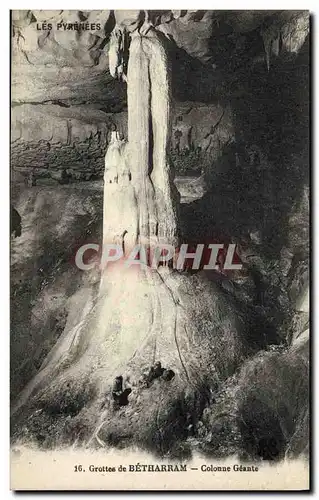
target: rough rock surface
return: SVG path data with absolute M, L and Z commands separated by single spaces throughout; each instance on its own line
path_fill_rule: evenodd
M 47 164 L 57 169 L 56 178 L 62 168 L 69 169 L 68 175 L 75 180 L 85 180 L 102 175 L 102 159 L 106 151 L 109 122 L 123 124 L 122 113 L 126 108 L 126 84 L 112 78 L 109 72 L 108 53 L 110 35 L 116 23 L 135 22 L 141 16 L 139 11 L 45 11 L 14 11 L 12 15 L 12 101 L 14 106 L 12 116 L 12 167 L 24 171 L 36 168 L 36 175 L 51 177 L 45 171 Z M 285 60 L 287 54 L 296 58 L 307 36 L 309 29 L 308 14 L 303 11 L 293 11 L 276 14 L 270 11 L 149 11 L 150 20 L 171 42 L 173 90 L 177 103 L 175 118 L 180 121 L 174 125 L 173 140 L 176 146 L 171 159 L 177 170 L 187 173 L 198 170 L 198 165 L 213 164 L 221 151 L 234 137 L 238 140 L 235 121 L 241 116 L 243 102 L 247 102 L 251 116 L 249 128 L 253 127 L 254 115 L 260 120 L 260 105 L 265 101 L 261 96 L 255 97 L 252 89 L 243 87 L 242 77 L 244 72 L 253 81 L 249 73 L 256 71 L 259 79 L 267 78 L 267 66 L 275 39 L 281 38 L 280 51 L 276 49 L 277 61 Z M 58 23 L 100 24 L 101 28 L 81 30 L 57 28 Z M 52 23 L 52 29 L 37 29 L 37 25 Z M 85 116 L 80 109 L 84 104 Z M 219 117 L 221 122 L 215 131 Z M 256 48 L 251 52 L 250 45 Z
M 62 170 L 66 171 L 69 180 L 91 180 L 102 178 L 104 170 L 104 158 L 109 141 L 111 129 L 115 125 L 121 136 L 127 139 L 127 112 L 108 113 L 90 106 L 74 106 L 66 107 L 55 104 L 23 104 L 13 106 L 11 120 L 11 164 L 14 174 L 20 174 L 21 179 L 27 178 L 33 171 L 35 183 L 39 178 L 62 180 Z M 175 170 L 180 173 L 198 174 L 201 170 L 200 160 L 205 157 L 215 159 L 220 155 L 225 144 L 234 139 L 231 110 L 215 104 L 207 105 L 189 102 L 175 105 L 173 117 L 172 160 Z
M 262 351 L 244 363 L 235 376 L 230 377 L 220 393 L 214 396 L 212 403 L 204 412 L 202 420 L 199 425 L 201 440 L 199 446 L 202 452 L 219 457 L 225 457 L 240 451 L 241 459 L 248 459 L 252 456 L 264 460 L 276 460 L 283 458 L 307 457 L 309 452 L 309 412 L 308 408 L 309 392 L 309 332 L 305 332 L 304 337 L 287 349 L 271 347 L 266 351 Z
M 11 202 L 21 216 L 21 236 L 11 239 L 11 297 L 13 313 L 11 319 L 11 392 L 14 399 L 25 383 L 36 373 L 48 353 L 64 329 L 70 305 L 67 304 L 68 298 L 80 287 L 84 297 L 88 287 L 87 276 L 75 266 L 74 260 L 76 251 L 81 245 L 91 241 L 98 242 L 101 238 L 101 225 L 103 193 L 93 188 L 60 186 L 56 187 L 41 186 L 21 190 L 13 190 Z
M 308 181 L 308 89 L 309 37 L 308 14 L 279 12 L 173 11 L 148 13 L 150 22 L 171 41 L 173 94 L 176 101 L 170 158 L 173 168 L 185 174 L 196 173 L 201 179 L 187 185 L 186 194 L 202 188 L 202 196 L 181 208 L 182 237 L 188 242 L 209 241 L 216 238 L 237 241 L 245 272 L 239 276 L 167 275 L 164 293 L 160 273 L 132 282 L 135 293 L 129 293 L 126 280 L 115 274 L 106 287 L 107 300 L 100 302 L 96 296 L 97 275 L 84 278 L 68 264 L 74 253 L 74 241 L 81 243 L 101 230 L 102 198 L 95 192 L 73 192 L 71 186 L 55 186 L 47 191 L 33 185 L 49 178 L 57 184 L 99 178 L 103 170 L 103 161 L 113 123 L 126 138 L 126 84 L 110 78 L 107 51 L 111 29 L 142 20 L 140 11 L 126 13 L 65 11 L 26 11 L 13 14 L 13 86 L 12 155 L 13 179 L 26 177 L 30 190 L 14 183 L 13 204 L 21 217 L 22 235 L 12 240 L 13 302 L 19 309 L 12 321 L 13 349 L 12 379 L 14 396 L 22 389 L 22 381 L 38 374 L 20 397 L 23 405 L 34 388 L 40 391 L 26 409 L 33 418 L 23 427 L 24 414 L 18 408 L 13 430 L 15 437 L 27 438 L 45 446 L 82 442 L 100 446 L 138 443 L 161 453 L 181 454 L 196 445 L 213 457 L 240 451 L 245 458 L 275 459 L 307 453 L 308 415 L 304 408 L 307 398 L 308 261 L 307 224 L 309 210 Z M 93 18 L 103 24 L 102 37 L 95 30 L 82 33 L 35 31 L 36 22 L 87 21 Z M 113 409 L 110 379 L 124 372 L 124 391 L 131 389 L 127 405 Z M 174 377 L 157 379 L 147 387 L 139 380 L 158 357 Z M 133 300 L 131 310 L 134 322 L 118 298 L 126 295 Z M 52 391 L 41 384 L 48 373 L 55 381 Z M 98 346 L 87 337 L 87 330 L 98 334 Z M 145 410 L 151 392 L 156 403 Z M 123 332 L 125 348 L 120 334 L 112 338 L 112 332 Z M 102 317 L 113 327 L 106 331 Z M 112 365 L 106 366 L 105 357 L 112 357 Z M 30 354 L 28 363 L 23 362 L 26 350 Z M 287 392 L 285 379 L 292 385 Z M 265 388 L 265 377 L 272 381 Z

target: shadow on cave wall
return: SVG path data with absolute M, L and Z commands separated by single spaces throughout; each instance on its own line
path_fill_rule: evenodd
M 181 205 L 181 228 L 183 241 L 189 243 L 238 243 L 257 251 L 266 267 L 262 270 L 255 266 L 248 268 L 254 284 L 252 291 L 253 303 L 248 317 L 252 316 L 252 339 L 267 335 L 266 344 L 285 341 L 287 325 L 291 316 L 289 300 L 281 285 L 285 282 L 280 265 L 272 263 L 281 261 L 281 249 L 291 246 L 292 235 L 289 221 L 294 207 L 302 197 L 309 178 L 309 36 L 297 55 L 281 53 L 277 59 L 272 60 L 269 72 L 264 61 L 247 67 L 248 59 L 244 54 L 245 43 L 237 57 L 224 58 L 228 61 L 224 66 L 225 83 L 223 88 L 219 87 L 219 104 L 231 103 L 234 118 L 235 140 L 225 145 L 218 159 L 207 164 L 205 171 L 207 191 L 202 198 L 188 204 Z M 262 41 L 258 31 L 250 34 L 248 40 L 258 38 L 252 45 L 260 48 Z M 266 276 L 265 271 L 268 265 L 273 266 L 272 276 Z M 250 236 L 257 233 L 260 244 L 255 245 Z M 224 56 L 235 48 L 224 45 Z M 246 308 L 246 299 L 242 293 L 241 305 Z M 307 241 L 301 251 L 307 254 Z M 193 93 L 193 100 L 197 100 L 197 95 Z M 238 289 L 244 290 L 242 283 Z
M 269 258 L 279 259 L 280 251 L 288 242 L 288 220 L 293 204 L 298 202 L 309 179 L 309 97 L 308 93 L 309 77 L 309 36 L 298 56 L 293 58 L 290 54 L 282 54 L 277 60 L 273 61 L 269 73 L 265 65 L 260 65 L 251 72 L 242 70 L 242 75 L 236 74 L 236 87 L 231 93 L 231 101 L 235 124 L 235 142 L 225 146 L 219 159 L 211 165 L 206 174 L 207 183 L 209 187 L 203 198 L 181 207 L 182 224 L 185 241 L 206 241 L 215 234 L 228 238 L 245 239 L 250 232 L 260 230 L 264 255 Z

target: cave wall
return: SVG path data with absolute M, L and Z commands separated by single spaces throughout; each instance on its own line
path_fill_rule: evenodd
M 104 159 L 113 123 L 123 136 L 127 139 L 127 112 L 109 113 L 87 106 L 65 106 L 50 104 L 20 104 L 13 107 L 11 117 L 11 165 L 15 176 L 19 174 L 22 181 L 32 170 L 35 179 L 62 179 L 62 172 L 64 169 L 71 180 L 93 180 L 102 178 L 104 170 Z M 213 159 L 221 153 L 224 145 L 234 137 L 231 110 L 218 105 L 204 105 L 200 103 L 188 102 L 177 104 L 174 109 L 172 147 L 172 158 L 178 173 L 190 172 L 201 173 L 201 155 L 208 155 Z
M 290 305 L 296 298 L 302 281 L 306 282 L 309 256 L 309 62 L 310 40 L 309 12 L 302 11 L 150 11 L 149 15 L 157 29 L 169 38 L 171 52 L 174 108 L 171 153 L 171 163 L 178 177 L 192 175 L 205 179 L 205 186 L 193 184 L 185 189 L 185 182 L 176 181 L 185 191 L 188 204 L 182 210 L 185 241 L 193 241 L 194 236 L 204 242 L 215 234 L 235 238 L 258 254 L 255 264 L 266 292 L 263 301 L 272 309 L 275 301 Z M 103 177 L 104 159 L 112 124 L 127 138 L 126 84 L 111 77 L 109 70 L 108 53 L 110 34 L 115 25 L 114 11 L 12 11 L 12 40 L 11 185 L 12 191 L 26 182 L 30 185 L 97 180 Z M 57 30 L 57 23 L 87 23 L 90 28 L 80 32 L 73 29 Z M 135 23 L 138 11 L 126 11 L 120 14 Z M 90 25 L 98 23 L 102 26 L 99 31 Z M 281 317 L 279 304 L 274 313 Z M 42 28 L 50 23 L 52 30 Z
M 300 299 L 304 297 L 309 280 L 309 19 L 306 13 L 194 11 L 176 13 L 153 13 L 157 28 L 172 39 L 172 69 L 174 102 L 171 162 L 179 178 L 177 185 L 186 190 L 180 212 L 184 242 L 223 241 L 226 237 L 236 242 L 245 268 L 245 275 L 218 282 L 223 293 L 247 314 L 247 324 L 256 315 L 255 337 L 271 339 L 282 348 L 308 334 L 309 310 Z M 93 183 L 77 182 L 102 179 L 105 155 L 113 123 L 127 139 L 126 84 L 111 78 L 108 66 L 109 35 L 114 26 L 114 14 L 108 11 L 25 11 L 13 14 L 12 47 L 12 98 L 11 131 L 12 202 L 21 217 L 22 235 L 12 240 L 11 295 L 13 313 L 11 323 L 12 347 L 11 376 L 12 396 L 16 395 L 39 368 L 42 362 L 63 331 L 71 301 L 81 305 L 91 300 L 97 281 L 90 284 L 73 263 L 76 248 L 84 242 L 101 242 L 102 190 Z M 84 33 L 35 30 L 37 23 L 100 21 L 103 30 L 89 29 Z M 306 384 L 308 373 L 297 365 L 292 374 L 288 371 L 294 359 L 288 358 L 279 382 L 279 396 L 274 382 L 269 389 L 272 399 L 281 402 L 285 387 L 285 373 L 293 381 L 302 375 Z M 193 183 L 186 188 L 182 178 L 189 175 L 204 178 L 206 185 Z M 270 354 L 270 370 L 276 382 L 278 376 Z M 242 412 L 254 414 L 248 401 Z M 21 181 L 30 183 L 28 188 L 20 189 Z M 264 375 L 257 379 L 264 387 Z M 279 352 L 278 365 L 283 365 Z
M 307 38 L 309 31 L 309 14 L 303 11 L 195 11 L 149 11 L 149 16 L 157 28 L 169 38 L 171 46 L 174 109 L 171 159 L 177 173 L 198 175 L 204 171 L 211 170 L 227 145 L 235 141 L 240 149 L 242 144 L 255 145 L 271 158 L 281 156 L 298 143 L 303 147 L 307 132 Z M 111 123 L 115 124 L 126 137 L 126 84 L 110 76 L 108 54 L 111 32 L 116 22 L 114 11 L 45 11 L 12 11 L 12 42 L 11 91 L 12 109 L 11 132 L 11 166 L 14 179 L 23 180 L 32 170 L 35 182 L 37 178 L 62 180 L 64 171 L 64 180 L 88 180 L 101 178 Z M 120 21 L 136 22 L 140 11 L 122 11 Z M 86 27 L 82 30 L 74 29 L 76 25 Z
M 171 153 L 171 162 L 177 176 L 177 185 L 184 191 L 189 204 L 182 210 L 185 241 L 210 239 L 214 233 L 246 242 L 259 254 L 257 268 L 267 289 L 285 304 L 293 300 L 287 298 L 287 287 L 300 288 L 300 281 L 306 281 L 309 256 L 309 82 L 310 23 L 308 11 L 149 11 L 150 20 L 169 39 L 174 102 Z M 108 52 L 111 32 L 117 22 L 137 22 L 140 11 L 106 11 L 12 11 L 12 68 L 11 159 L 12 191 L 16 186 L 97 180 L 103 177 L 104 159 L 113 123 L 127 139 L 126 83 L 112 78 L 109 71 Z M 186 187 L 179 179 L 184 175 L 201 176 L 206 182 Z M 58 29 L 58 23 L 85 23 L 86 30 Z M 272 297 L 269 303 L 270 310 L 274 303 Z M 53 29 L 44 29 L 50 23 Z

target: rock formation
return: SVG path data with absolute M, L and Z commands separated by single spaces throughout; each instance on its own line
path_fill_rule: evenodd
M 81 439 L 89 445 L 106 444 L 115 434 L 120 441 L 121 435 L 129 433 L 129 441 L 152 447 L 162 453 L 168 451 L 173 443 L 172 427 L 183 438 L 187 438 L 187 427 L 191 420 L 194 425 L 211 389 L 232 372 L 249 349 L 244 336 L 244 326 L 216 289 L 209 299 L 209 283 L 184 276 L 168 268 L 125 269 L 122 264 L 101 270 L 102 281 L 95 305 L 89 299 L 75 327 L 67 321 L 65 331 L 42 365 L 40 371 L 22 392 L 13 411 L 18 414 L 17 422 L 26 409 L 36 411 L 32 418 L 32 425 L 45 425 L 52 407 L 66 390 L 75 397 L 81 387 L 90 387 L 90 401 L 76 413 L 83 425 L 90 411 L 92 417 Z M 169 74 L 164 47 L 152 28 L 144 35 L 134 34 L 131 41 L 127 75 L 128 87 L 128 145 L 119 138 L 118 132 L 113 131 L 105 160 L 103 234 L 103 244 L 113 242 L 125 247 L 136 242 L 151 245 L 157 240 L 172 244 L 176 243 L 178 222 L 168 159 L 168 147 L 170 136 L 170 96 L 168 80 Z M 120 373 L 132 391 L 120 414 L 115 413 L 108 396 L 113 378 Z M 171 375 L 157 380 L 147 388 L 140 384 L 143 371 L 154 364 L 158 359 Z M 198 288 L 202 288 L 201 299 L 207 294 L 206 312 L 196 299 Z M 67 416 L 68 410 L 56 413 L 61 424 Z M 63 423 L 55 441 L 57 446 L 64 435 Z M 156 405 L 149 405 L 150 392 L 154 393 Z M 220 355 L 228 345 L 227 357 Z M 209 339 L 213 333 L 215 340 L 213 345 Z M 28 424 L 22 434 L 30 432 Z
M 15 317 L 12 337 L 18 346 L 13 375 L 16 399 L 13 409 L 13 440 L 51 447 L 74 445 L 93 447 L 139 445 L 163 455 L 185 455 L 195 448 L 217 457 L 239 452 L 244 456 L 272 459 L 307 453 L 307 412 L 298 404 L 308 396 L 303 383 L 290 385 L 291 398 L 285 396 L 284 379 L 307 381 L 307 332 L 309 317 L 303 300 L 308 281 L 307 217 L 309 206 L 307 183 L 307 101 L 301 88 L 308 78 L 303 69 L 307 55 L 307 19 L 304 12 L 295 12 L 290 17 L 272 12 L 163 11 L 23 12 L 13 17 L 13 52 L 16 64 L 13 70 L 12 168 L 15 175 L 33 176 L 32 187 L 15 187 L 13 203 L 21 218 L 21 237 L 13 239 L 14 302 L 20 293 L 30 301 L 20 309 L 25 325 Z M 221 274 L 183 273 L 164 266 L 155 269 L 125 268 L 122 262 L 82 274 L 68 267 L 74 247 L 96 237 L 103 245 L 120 244 L 125 256 L 136 243 L 212 242 L 217 237 L 237 242 L 245 272 L 228 277 Z M 80 33 L 34 32 L 34 22 L 100 22 L 103 29 Z M 187 184 L 186 203 L 180 205 L 173 181 L 174 169 L 202 176 L 194 180 L 177 179 L 176 185 Z M 94 185 L 61 185 L 67 181 L 102 179 L 104 172 L 103 209 L 101 191 Z M 257 419 L 272 414 L 273 429 L 265 428 Z M 31 363 L 22 364 L 25 344 L 29 347 Z M 41 179 L 57 180 L 54 188 L 40 185 Z M 51 245 L 58 257 L 46 263 Z M 253 428 L 251 440 L 241 420 Z M 21 74 L 33 84 L 21 86 Z M 165 371 L 153 376 L 159 366 Z M 272 383 L 265 387 L 265 375 Z M 256 392 L 263 404 L 256 404 Z M 35 227 L 43 229 L 38 237 Z

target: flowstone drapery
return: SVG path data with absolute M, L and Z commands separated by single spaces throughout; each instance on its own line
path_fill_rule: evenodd
M 111 154 L 116 148 L 124 154 L 118 154 L 119 170 L 124 160 L 136 196 L 138 212 L 138 232 L 139 242 L 150 243 L 149 237 L 154 242 L 159 241 L 173 245 L 177 245 L 177 198 L 168 159 L 168 153 L 171 134 L 170 113 L 171 109 L 170 94 L 170 74 L 167 55 L 162 37 L 149 25 L 146 34 L 142 34 L 146 29 L 135 30 L 131 35 L 126 82 L 127 80 L 128 110 L 128 142 L 125 156 L 123 151 L 125 146 L 119 141 L 111 142 L 106 157 L 105 197 L 107 205 L 108 192 L 115 189 L 108 184 L 114 166 L 115 156 Z M 124 27 L 122 33 L 116 28 L 117 35 L 112 38 L 110 50 L 115 66 L 112 70 L 113 76 L 122 77 L 123 72 L 125 53 L 121 50 L 128 35 Z M 104 212 L 104 224 L 109 220 L 107 212 Z

